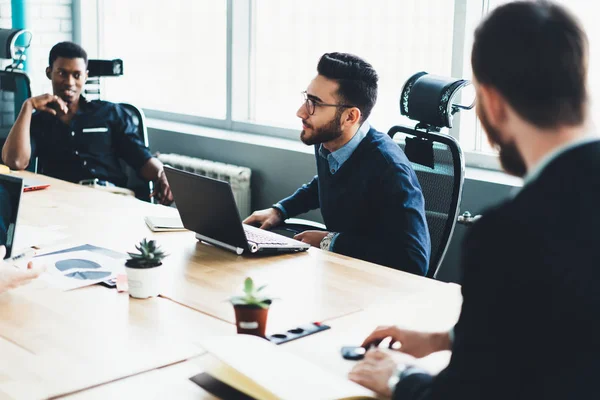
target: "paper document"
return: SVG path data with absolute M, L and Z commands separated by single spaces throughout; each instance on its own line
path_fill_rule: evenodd
M 376 399 L 375 394 L 369 390 L 355 383 L 340 377 L 259 337 L 247 335 L 235 335 L 222 337 L 208 338 L 200 341 L 201 346 L 213 357 L 211 364 L 207 369 L 206 373 L 224 383 L 258 400 L 293 399 Z
M 119 261 L 107 256 L 90 251 L 77 251 L 73 252 L 55 254 L 37 257 L 35 260 L 36 265 L 46 265 L 46 271 L 38 278 L 46 282 L 50 286 L 65 291 L 91 285 L 114 278 L 120 273 L 124 273 L 124 265 Z
M 19 224 L 17 227 L 16 232 L 15 244 L 20 248 L 26 248 L 35 246 L 38 247 L 47 246 L 58 242 L 70 236 L 70 235 L 66 233 L 66 227 L 58 225 L 55 225 L 43 227 L 38 227 L 27 225 L 23 225 Z

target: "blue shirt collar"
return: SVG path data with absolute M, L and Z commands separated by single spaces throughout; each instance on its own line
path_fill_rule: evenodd
M 359 128 L 353 137 L 343 146 L 334 152 L 330 152 L 321 144 L 319 148 L 319 155 L 328 160 L 330 171 L 333 174 L 338 171 L 345 162 L 349 159 L 360 143 L 366 136 L 370 129 L 370 125 L 368 121 L 365 121 Z

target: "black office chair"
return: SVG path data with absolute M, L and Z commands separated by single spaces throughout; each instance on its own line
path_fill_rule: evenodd
M 465 106 L 453 103 L 460 90 L 471 83 L 465 80 L 431 75 L 421 72 L 409 77 L 402 90 L 400 100 L 400 113 L 418 122 L 414 128 L 401 125 L 392 127 L 388 133 L 402 148 L 412 165 L 421 186 L 425 201 L 426 218 L 431 240 L 431 252 L 428 277 L 435 278 L 447 249 L 458 218 L 464 178 L 465 162 L 459 143 L 453 136 L 440 133 L 442 127 L 452 127 L 452 116 L 461 109 L 471 109 L 474 105 Z
M 121 59 L 109 60 L 89 59 L 88 62 L 88 80 L 85 87 L 85 95 L 88 100 L 101 98 L 101 92 L 100 77 L 114 77 L 123 75 L 123 62 Z M 126 188 L 131 190 L 135 193 L 135 197 L 141 200 L 151 202 L 150 195 L 153 190 L 153 183 L 145 180 L 132 168 L 124 161 L 120 160 L 121 167 L 127 176 L 127 183 Z M 138 134 L 141 141 L 148 147 L 149 145 L 147 129 L 145 117 L 143 112 L 140 108 L 128 103 L 119 103 L 133 119 L 138 128 Z
M 31 85 L 30 80 L 27 74 L 20 70 L 15 69 L 13 70 L 0 70 L 0 127 L 1 147 L 4 143 L 19 113 L 24 102 L 31 97 Z M 37 160 L 33 160 L 27 168 L 27 171 L 36 172 Z
M 150 195 L 153 190 L 153 181 L 147 181 L 139 175 L 138 171 L 136 171 L 125 162 L 120 159 L 121 166 L 127 176 L 127 188 L 134 191 L 136 198 L 149 202 L 151 201 Z M 119 103 L 133 119 L 138 128 L 138 134 L 144 145 L 148 147 L 148 136 L 144 113 L 140 108 L 128 103 Z
M 23 102 L 31 96 L 31 87 L 29 78 L 23 70 L 23 64 L 26 58 L 25 54 L 27 49 L 30 47 L 33 35 L 30 31 L 23 29 L 0 29 L 0 59 L 13 61 L 5 70 L 0 72 L 0 148 L 3 146 L 7 136 L 21 109 Z M 34 162 L 30 169 L 35 168 Z

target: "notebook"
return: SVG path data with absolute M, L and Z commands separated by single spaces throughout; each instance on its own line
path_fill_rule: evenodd
M 26 178 L 24 180 L 24 187 L 23 191 L 26 191 L 24 192 L 30 191 L 41 190 L 49 187 L 51 185 L 48 183 L 39 181 L 34 179 Z
M 154 232 L 182 231 L 186 230 L 183 225 L 182 220 L 178 217 L 164 217 L 150 216 L 146 216 L 144 219 L 149 228 Z
M 207 338 L 200 341 L 200 345 L 208 352 L 211 359 L 205 373 L 219 381 L 256 400 L 297 399 L 341 399 L 377 399 L 376 395 L 371 391 L 357 384 L 332 373 L 285 350 L 285 349 L 259 337 L 258 336 L 240 335 Z

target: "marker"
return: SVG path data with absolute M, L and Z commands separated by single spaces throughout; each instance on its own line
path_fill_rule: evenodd
M 32 257 L 36 255 L 36 250 L 30 248 L 23 252 L 19 254 L 9 258 L 5 260 L 5 262 L 10 263 L 12 263 L 15 268 L 20 269 L 22 269 L 16 263 L 23 260 L 23 259 L 27 259 Z

